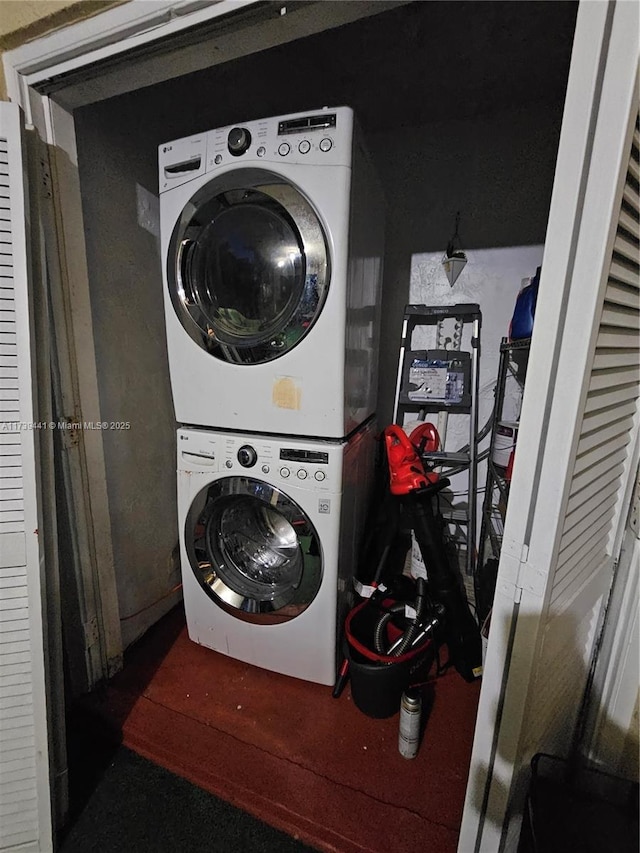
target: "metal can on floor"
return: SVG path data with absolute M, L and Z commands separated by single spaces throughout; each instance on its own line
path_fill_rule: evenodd
M 402 694 L 399 721 L 399 735 L 398 746 L 400 754 L 407 759 L 416 757 L 419 747 L 422 704 L 420 692 L 414 689 L 408 689 Z

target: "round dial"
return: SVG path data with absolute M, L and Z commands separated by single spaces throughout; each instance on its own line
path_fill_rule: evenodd
M 237 458 L 241 466 L 248 468 L 252 467 L 256 464 L 257 458 L 257 452 L 251 445 L 244 445 L 237 451 Z
M 251 141 L 251 133 L 245 128 L 235 127 L 230 130 L 228 137 L 228 149 L 233 156 L 240 156 L 249 148 Z

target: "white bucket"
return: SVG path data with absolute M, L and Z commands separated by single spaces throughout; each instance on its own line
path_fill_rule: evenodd
M 519 425 L 515 422 L 501 421 L 496 425 L 493 446 L 492 461 L 497 465 L 504 468 L 508 466 L 510 456 L 516 445 Z

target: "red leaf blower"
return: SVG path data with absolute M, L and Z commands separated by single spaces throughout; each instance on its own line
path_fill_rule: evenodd
M 429 592 L 432 598 L 441 604 L 444 611 L 443 637 L 448 646 L 451 662 L 464 679 L 471 682 L 482 673 L 482 648 L 479 628 L 470 610 L 457 576 L 451 569 L 438 523 L 433 510 L 432 497 L 449 484 L 449 480 L 432 471 L 426 471 L 420 453 L 437 451 L 440 441 L 434 424 L 426 423 L 416 428 L 408 437 L 402 427 L 394 424 L 387 427 L 384 432 L 389 470 L 391 493 L 400 497 L 422 555 L 427 571 Z

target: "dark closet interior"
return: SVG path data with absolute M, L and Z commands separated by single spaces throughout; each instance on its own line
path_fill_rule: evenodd
M 228 741 L 236 737 L 249 765 L 237 764 L 240 776 L 249 772 L 252 750 L 269 752 L 275 774 L 286 766 L 302 773 L 296 742 L 311 744 L 318 732 L 299 723 L 291 702 L 316 703 L 329 740 L 341 723 L 329 691 L 227 661 L 186 641 L 175 606 L 180 594 L 166 595 L 180 579 L 176 560 L 175 431 L 165 345 L 158 226 L 157 146 L 170 140 L 244 120 L 342 104 L 354 107 L 386 194 L 386 225 L 379 386 L 379 419 L 384 425 L 390 418 L 403 307 L 408 300 L 412 257 L 445 249 L 457 211 L 463 211 L 465 249 L 474 250 L 544 244 L 577 8 L 575 2 L 412 2 L 357 22 L 76 110 L 75 116 L 90 285 L 103 420 L 131 421 L 130 431 L 104 434 L 113 543 L 124 646 L 132 647 L 115 691 L 89 703 L 99 718 L 128 729 L 130 742 L 159 763 L 184 773 L 160 742 L 148 743 L 128 715 L 147 700 L 156 671 L 172 696 L 184 680 L 171 687 L 171 656 L 158 656 L 161 626 L 178 645 L 185 672 L 211 666 L 213 679 L 225 672 L 240 692 L 254 676 L 272 713 L 291 714 L 291 723 L 280 733 L 287 743 L 264 745 L 254 736 L 260 721 L 234 734 L 231 709 L 217 708 L 224 718 L 199 719 L 197 726 L 209 739 L 218 727 Z M 442 728 L 431 732 L 440 750 L 440 776 L 429 771 L 429 749 L 423 749 L 416 762 L 396 767 L 395 723 L 378 727 L 350 706 L 348 750 L 363 735 L 384 740 L 375 770 L 366 767 L 364 742 L 357 766 L 362 778 L 394 776 L 394 795 L 346 784 L 362 811 L 356 818 L 364 824 L 377 797 L 407 819 L 402 844 L 393 850 L 415 849 L 413 819 L 439 851 L 453 850 L 464 794 L 479 685 L 451 684 L 452 673 L 433 687 Z M 465 716 L 459 748 L 447 769 L 447 720 Z M 320 823 L 322 808 L 287 823 L 285 801 L 275 825 L 298 833 L 305 820 Z M 426 791 L 434 784 L 446 802 L 448 783 L 454 802 L 441 813 L 430 812 Z M 331 769 L 303 765 L 318 783 L 343 784 Z M 415 787 L 410 808 L 395 789 L 404 782 Z M 320 837 L 308 831 L 309 842 L 335 845 L 337 836 Z M 441 847 L 429 833 L 440 823 L 447 840 Z M 339 850 L 358 850 L 354 832 Z M 276 683 L 283 693 L 276 704 L 268 694 Z M 174 704 L 163 727 L 184 710 Z M 214 739 L 207 746 L 208 761 L 215 756 Z M 134 703 L 123 711 L 124 694 Z M 492 303 L 489 284 L 484 309 Z M 191 777 L 202 783 L 201 767 Z

